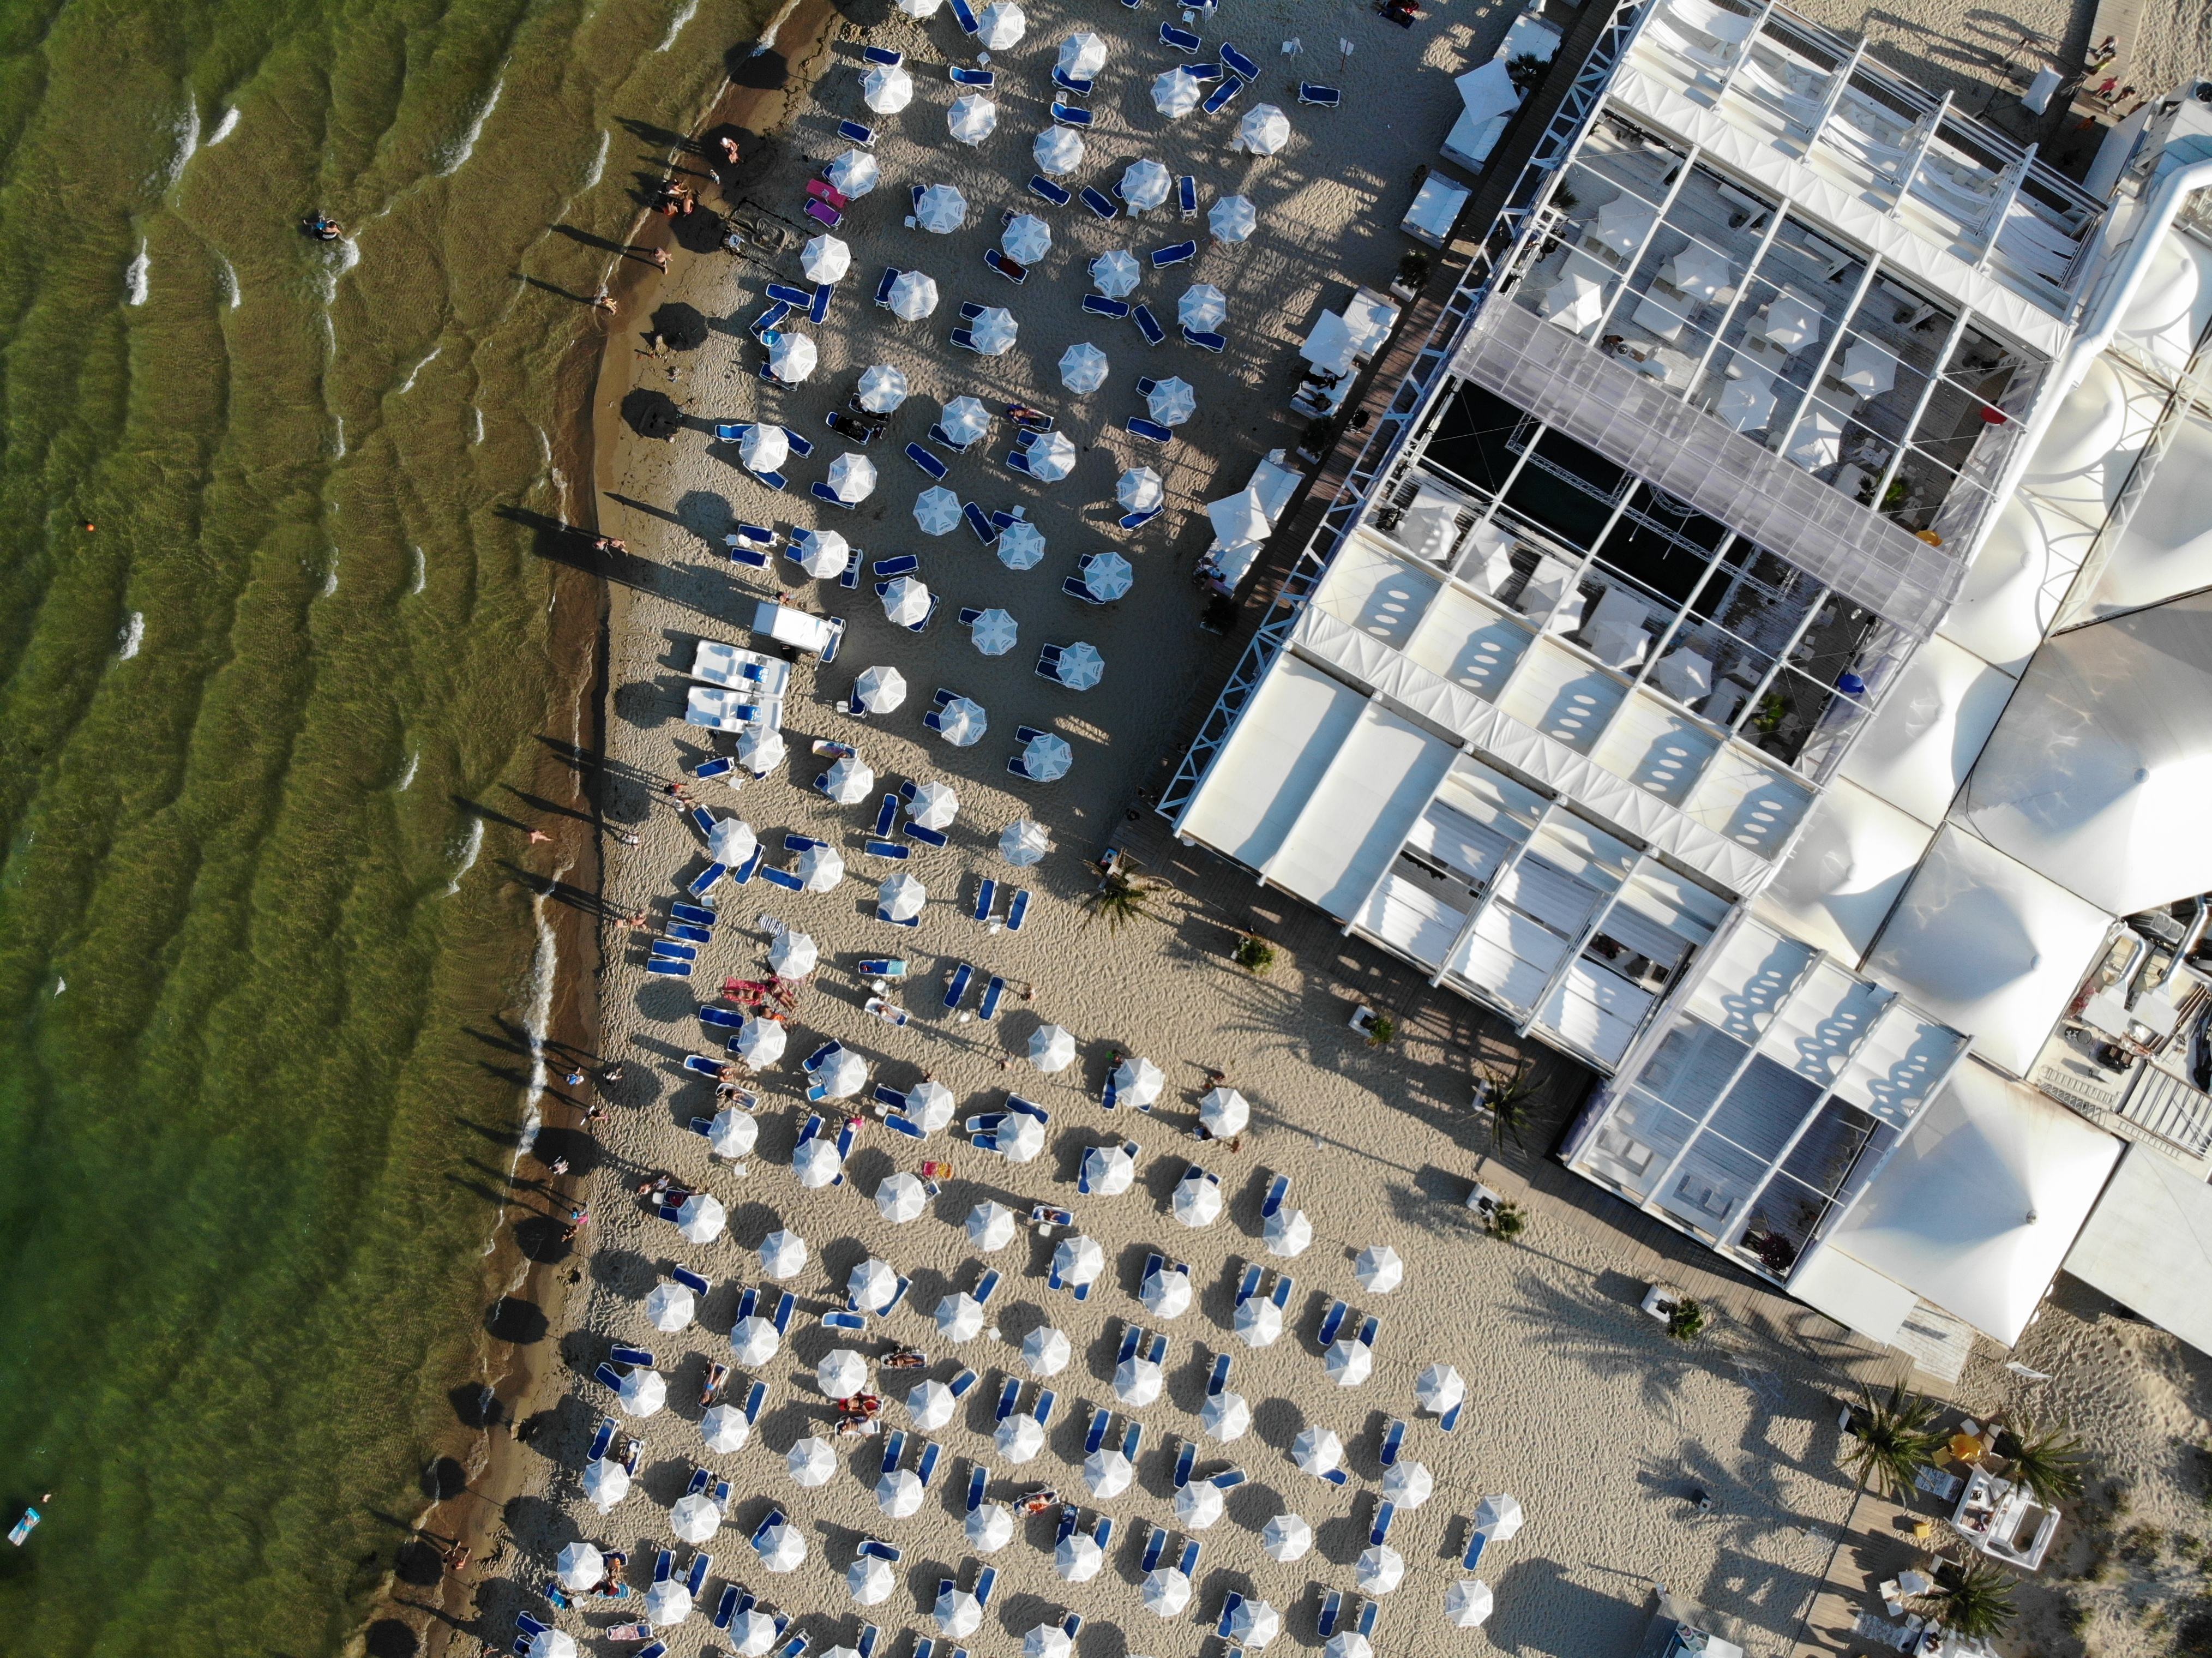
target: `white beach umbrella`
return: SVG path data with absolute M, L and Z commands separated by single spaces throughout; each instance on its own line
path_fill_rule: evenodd
M 1002 1504 L 987 1503 L 968 1515 L 963 1527 L 969 1546 L 979 1554 L 997 1552 L 1012 1540 L 1015 1530 L 1012 1512 Z
M 1515 1535 L 1522 1527 L 1525 1518 L 1520 1501 L 1509 1495 L 1499 1494 L 1485 1497 L 1477 1504 L 1474 1517 L 1474 1527 L 1494 1541 L 1504 1541 Z
M 1102 1501 L 1118 1496 L 1127 1489 L 1133 1478 L 1133 1469 L 1129 1459 L 1119 1449 L 1110 1446 L 1103 1446 L 1089 1455 L 1082 1466 L 1082 1476 L 1091 1496 Z
M 1200 1174 L 1194 1173 L 1186 1175 L 1173 1189 L 1170 1202 L 1171 1212 L 1181 1224 L 1195 1230 L 1211 1224 L 1220 1214 L 1224 1202 L 1218 1185 Z
M 933 1618 L 941 1635 L 957 1639 L 971 1634 L 982 1624 L 983 1609 L 973 1594 L 954 1588 L 946 1588 L 938 1596 L 933 1608 Z
M 1208 1133 L 1218 1138 L 1230 1138 L 1242 1132 L 1249 1121 L 1249 1105 L 1244 1096 L 1234 1088 L 1218 1086 L 1210 1090 L 1200 1102 L 1200 1121 Z
M 1232 1321 L 1232 1330 L 1248 1346 L 1255 1349 L 1269 1346 L 1280 1338 L 1284 1326 L 1284 1312 L 1271 1300 L 1255 1296 L 1236 1309 Z
M 1120 188 L 1122 199 L 1132 212 L 1145 212 L 1164 203 L 1172 186 L 1172 177 L 1164 166 L 1155 159 L 1143 158 L 1128 164 L 1121 178 Z
M 1378 1545 L 1369 1547 L 1359 1556 L 1354 1572 L 1359 1589 L 1370 1595 L 1386 1594 L 1395 1588 L 1403 1579 L 1404 1564 L 1397 1552 L 1385 1546 Z
M 931 592 L 927 584 L 916 577 L 909 575 L 897 577 L 890 582 L 882 596 L 882 603 L 886 619 L 898 626 L 909 627 L 924 620 L 930 612 Z
M 1374 1658 L 1372 1644 L 1367 1637 L 1358 1633 L 1356 1629 L 1343 1629 L 1330 1637 L 1323 1647 L 1323 1658 Z
M 882 1217 L 895 1224 L 904 1224 L 920 1217 L 926 1210 L 928 1193 L 918 1175 L 902 1169 L 886 1177 L 877 1186 L 875 1202 Z
M 1055 1247 L 1052 1264 L 1054 1272 L 1066 1284 L 1079 1285 L 1094 1282 L 1103 1270 L 1104 1254 L 1102 1247 L 1091 1237 L 1078 1234 L 1062 1237 Z
M 918 495 L 913 511 L 915 522 L 923 533 L 932 536 L 942 536 L 957 528 L 963 518 L 959 497 L 955 492 L 941 485 L 935 485 Z
M 903 675 L 895 667 L 879 665 L 865 669 L 854 683 L 854 700 L 871 714 L 891 713 L 904 702 L 908 688 Z
M 656 1370 L 641 1369 L 632 1371 L 623 1378 L 617 1392 L 617 1400 L 623 1412 L 630 1417 L 641 1419 L 652 1416 L 663 1407 L 666 1396 L 666 1381 Z
M 730 1454 L 743 1448 L 750 1436 L 750 1425 L 739 1406 L 726 1403 L 712 1406 L 702 1414 L 701 1424 L 702 1442 L 707 1451 L 720 1455 Z
M 1195 283 L 1187 288 L 1178 302 L 1178 319 L 1183 325 L 1200 331 L 1212 330 L 1225 320 L 1227 311 L 1224 295 L 1218 287 L 1205 283 Z
M 1291 1453 L 1295 1464 L 1304 1472 L 1319 1476 L 1340 1467 L 1344 1451 L 1341 1440 L 1334 1431 L 1322 1428 L 1310 1426 L 1299 1431 L 1293 1440 Z
M 719 1532 L 722 1514 L 710 1497 L 702 1493 L 693 1493 L 678 1499 L 671 1510 L 669 1527 L 678 1540 L 696 1545 L 706 1543 Z
M 866 1362 L 855 1351 L 847 1348 L 836 1348 L 825 1354 L 817 1367 L 817 1381 L 825 1396 L 836 1400 L 850 1398 L 864 1390 L 868 1380 Z
M 1417 1509 L 1427 1501 L 1434 1489 L 1433 1477 L 1424 1463 L 1415 1461 L 1401 1460 L 1385 1471 L 1381 1483 L 1383 1497 L 1407 1512 Z
M 744 467 L 757 473 L 772 472 L 784 465 L 790 454 L 787 430 L 780 425 L 757 422 L 748 426 L 739 440 L 739 458 Z
M 1119 1401 L 1136 1408 L 1148 1405 L 1158 1398 L 1164 1385 L 1164 1373 L 1160 1365 L 1146 1358 L 1133 1357 L 1118 1363 L 1112 1381 L 1115 1392 Z
M 556 1578 L 565 1588 L 580 1591 L 594 1588 L 606 1576 L 605 1562 L 601 1552 L 592 1543 L 575 1540 L 564 1546 L 556 1558 Z
M 801 256 L 802 270 L 809 281 L 817 283 L 834 283 L 848 273 L 851 263 L 850 247 L 842 238 L 825 233 L 812 237 L 803 247 Z
M 737 1029 L 737 1056 L 755 1068 L 773 1065 L 783 1058 L 783 1049 L 793 1034 L 781 1019 L 767 1019 L 754 1014 Z M 740 1114 L 751 1126 L 756 1137 L 762 1129 L 751 1115 Z
M 1257 489 L 1249 486 L 1237 495 L 1207 502 L 1207 516 L 1213 525 L 1217 540 L 1227 548 L 1265 541 L 1273 531 L 1267 502 Z
M 1012 1211 L 994 1200 L 977 1205 L 970 1212 L 966 1223 L 967 1236 L 971 1244 L 980 1251 L 994 1252 L 1012 1242 L 1017 1231 L 1016 1218 Z
M 1249 200 L 1243 196 L 1219 197 L 1208 210 L 1208 228 L 1215 238 L 1224 242 L 1237 243 L 1248 239 L 1256 228 L 1256 213 Z
M 1094 285 L 1101 295 L 1110 299 L 1123 299 L 1138 286 L 1142 270 L 1133 255 L 1126 249 L 1115 249 L 1101 254 L 1091 260 L 1090 270 Z
M 914 204 L 914 217 L 921 228 L 937 234 L 950 234 L 963 228 L 967 216 L 967 203 L 962 193 L 953 185 L 939 183 L 927 186 Z
M 991 417 L 988 410 L 979 399 L 970 395 L 963 395 L 945 404 L 938 424 L 955 445 L 965 446 L 983 437 L 989 429 Z
M 1018 641 L 1018 626 L 1012 616 L 1002 609 L 994 607 L 983 611 L 970 626 L 972 644 L 979 653 L 988 657 L 1001 656 L 1011 652 Z
M 1079 136 L 1070 128 L 1056 125 L 1037 135 L 1033 143 L 1033 159 L 1038 170 L 1048 176 L 1065 175 L 1081 165 L 1085 154 L 1085 145 Z
M 1007 568 L 1018 571 L 1033 568 L 1043 559 L 1046 539 L 1035 525 L 1026 519 L 1019 519 L 1001 532 L 994 549 L 1000 562 Z
M 1363 1286 L 1373 1293 L 1382 1294 L 1391 1292 L 1403 1282 L 1404 1262 L 1394 1248 L 1387 1245 L 1374 1245 L 1363 1251 L 1354 1262 L 1355 1277 Z
M 1026 18 L 1020 6 L 1011 0 L 997 0 L 977 16 L 976 40 L 979 46 L 990 52 L 1003 52 L 1018 44 L 1025 32 Z
M 1085 1151 L 1081 1163 L 1081 1175 L 1092 1196 L 1110 1196 L 1127 1192 L 1134 1182 L 1135 1163 L 1129 1152 L 1120 1145 L 1091 1146 Z
M 742 865 L 751 855 L 757 844 L 757 838 L 749 824 L 738 818 L 725 817 L 718 820 L 708 832 L 708 839 L 709 857 L 733 868 Z
M 901 320 L 916 321 L 933 313 L 939 302 L 937 284 L 927 273 L 916 270 L 905 270 L 895 279 L 887 299 L 887 305 Z
M 1076 1044 L 1071 1034 L 1057 1024 L 1044 1024 L 1033 1032 L 1028 1046 L 1028 1058 L 1039 1071 L 1050 1074 L 1064 1070 L 1074 1061 Z
M 1042 1425 L 1032 1416 L 1015 1415 L 999 1424 L 994 1434 L 994 1444 L 998 1452 L 1009 1461 L 1019 1465 L 1032 1460 L 1043 1447 L 1046 1436 Z
M 969 698 L 957 695 L 939 713 L 940 736 L 951 745 L 963 747 L 973 745 L 988 731 L 987 710 Z
M 1224 1391 L 1207 1399 L 1200 1412 L 1201 1424 L 1207 1434 L 1218 1442 L 1231 1442 L 1250 1430 L 1251 1413 L 1248 1401 L 1241 1395 L 1231 1391 Z
M 1000 246 L 1006 256 L 1024 265 L 1033 264 L 1044 258 L 1052 246 L 1052 233 L 1046 222 L 1034 215 L 1020 214 L 1006 225 L 1001 234 Z
M 809 336 L 793 333 L 779 333 L 769 348 L 769 363 L 774 377 L 786 385 L 795 385 L 805 382 L 813 371 L 818 361 L 816 344 Z
M 857 149 L 848 149 L 835 159 L 825 170 L 825 175 L 832 187 L 848 197 L 857 198 L 873 190 L 880 180 L 880 167 L 875 158 L 866 152 Z
M 1032 1376 L 1042 1379 L 1055 1375 L 1065 1370 L 1072 1359 L 1072 1344 L 1062 1332 L 1048 1325 L 1032 1330 L 1024 1340 L 1021 1350 L 1024 1361 Z
M 914 91 L 911 77 L 902 65 L 878 65 L 871 68 L 863 78 L 863 98 L 869 110 L 882 114 L 895 113 L 903 109 L 912 100 Z
M 956 1413 L 958 1401 L 946 1383 L 930 1379 L 918 1385 L 907 1393 L 905 1405 L 914 1425 L 923 1431 L 933 1431 L 946 1425 Z
M 945 1084 L 927 1078 L 908 1091 L 906 1115 L 927 1133 L 933 1133 L 945 1128 L 952 1121 L 956 1108 L 956 1097 Z
M 1352 1336 L 1345 1336 L 1332 1345 L 1324 1354 L 1324 1370 L 1340 1388 L 1362 1385 L 1372 1373 L 1372 1349 Z
M 839 455 L 830 465 L 828 474 L 829 487 L 840 501 L 855 505 L 872 493 L 878 480 L 878 472 L 874 463 L 863 454 L 848 451 Z
M 1185 1485 L 1176 1492 L 1173 1505 L 1177 1520 L 1183 1528 L 1192 1531 L 1204 1530 L 1217 1523 L 1225 1511 L 1225 1500 L 1223 1491 L 1208 1481 L 1200 1481 Z
M 1058 1624 L 1040 1624 L 1029 1631 L 1024 1638 L 1023 1658 L 1072 1658 L 1073 1645 L 1073 1637 Z
M 1090 342 L 1079 342 L 1068 347 L 1059 360 L 1060 374 L 1064 387 L 1079 394 L 1085 394 L 1096 390 L 1105 382 L 1109 374 L 1109 361 L 1104 353 Z
M 1117 1106 L 1146 1107 L 1158 1101 L 1164 1084 L 1164 1072 L 1148 1059 L 1134 1055 L 1123 1058 L 1112 1073 Z
M 1172 1618 L 1181 1613 L 1188 1604 L 1193 1591 L 1188 1576 L 1175 1567 L 1163 1566 L 1154 1569 L 1143 1581 L 1140 1594 L 1142 1605 L 1162 1619 Z
M 906 1518 L 918 1511 L 923 1504 L 926 1491 L 916 1473 L 912 1470 L 901 1468 L 880 1477 L 874 1490 L 878 1509 L 889 1518 Z
M 807 1190 L 820 1190 L 836 1183 L 842 1172 L 842 1162 L 834 1140 L 823 1136 L 799 1146 L 793 1154 L 793 1167 L 799 1185 Z
M 578 1658 L 579 1648 L 574 1637 L 558 1628 L 544 1627 L 531 1637 L 524 1650 L 524 1658 Z
M 1024 747 L 1022 758 L 1024 767 L 1033 780 L 1051 781 L 1065 775 L 1072 765 L 1072 750 L 1064 738 L 1046 732 L 1032 738 Z M 1041 1064 L 1039 1069 L 1056 1070 L 1061 1067 L 1056 1066 L 1048 1066 Z M 1100 561 L 1115 556 L 1108 554 L 1099 556 Z
M 804 1270 L 809 1257 L 808 1246 L 798 1234 L 786 1230 L 780 1230 L 768 1235 L 758 1251 L 763 1274 L 772 1280 L 785 1282 Z
M 896 1592 L 896 1579 L 889 1562 L 872 1555 L 858 1558 L 848 1566 L 846 1576 L 848 1589 L 854 1604 L 864 1606 L 877 1605 L 887 1600 Z M 859 1658 L 856 1650 L 835 1647 L 823 1658 L 832 1658 L 839 1652 L 852 1652 L 852 1658 Z M 915 1485 L 916 1504 L 920 1502 L 919 1481 Z M 911 1473 L 902 1471 L 909 1480 L 915 1479 Z M 880 1501 L 883 1485 L 878 1486 Z
M 1033 1161 L 1042 1151 L 1046 1140 L 1045 1125 L 1035 1117 L 1022 1114 L 1012 1122 L 1001 1129 L 997 1137 L 998 1151 L 1008 1162 L 1019 1164 Z
M 1062 1581 L 1073 1583 L 1087 1582 L 1097 1576 L 1104 1564 L 1104 1550 L 1091 1533 L 1078 1532 L 1060 1540 L 1055 1548 L 1054 1570 Z
M 1093 79 L 1106 63 L 1108 54 L 1106 43 L 1097 33 L 1085 31 L 1072 34 L 1062 42 L 1058 53 L 1057 66 L 1060 72 L 1073 79 Z
M 948 112 L 947 125 L 951 136 L 958 141 L 973 146 L 981 144 L 994 130 L 998 121 L 997 106 L 992 100 L 976 94 L 970 94 L 956 100 Z
M 756 1608 L 737 1615 L 728 1633 L 733 1643 L 733 1650 L 742 1658 L 763 1658 L 777 1642 L 780 1632 L 775 1618 Z
M 1287 143 L 1291 132 L 1289 119 L 1280 107 L 1263 103 L 1248 112 L 1239 125 L 1237 145 L 1253 155 L 1264 156 L 1277 154 Z
M 1077 691 L 1086 690 L 1097 685 L 1103 677 L 1104 665 L 1103 658 L 1095 647 L 1079 640 L 1063 648 L 1056 669 L 1059 682 L 1064 688 Z
M 1164 483 L 1158 474 L 1147 465 L 1125 471 L 1117 482 L 1115 500 L 1128 512 L 1149 511 L 1162 505 L 1164 495 Z
M 818 951 L 811 936 L 788 927 L 776 936 L 769 949 L 769 963 L 778 976 L 786 979 L 797 979 L 810 975 L 818 962 Z
M 793 539 L 799 548 L 798 561 L 807 574 L 818 579 L 833 578 L 842 574 L 848 561 L 850 548 L 845 537 L 835 530 L 807 532 L 802 544 L 796 535 Z
M 972 1297 L 963 1291 L 941 1298 L 935 1309 L 934 1321 L 939 1333 L 951 1342 L 962 1343 L 973 1339 L 981 1333 L 985 1317 L 984 1309 Z
M 787 1455 L 787 1469 L 793 1482 L 805 1488 L 817 1488 L 826 1484 L 834 1475 L 836 1469 L 835 1455 L 830 1445 L 818 1436 L 808 1436 L 797 1442 Z
M 781 1336 L 769 1319 L 755 1315 L 742 1320 L 733 1327 L 731 1337 L 731 1351 L 740 1363 L 755 1367 L 763 1364 L 772 1358 L 780 1348 Z
M 722 1234 L 726 1219 L 726 1212 L 720 1200 L 708 1193 L 693 1193 L 678 1206 L 676 1224 L 679 1233 L 689 1242 L 701 1244 L 710 1243 Z
M 623 1463 L 602 1456 L 587 1465 L 581 1479 L 582 1495 L 602 1514 L 609 1512 L 627 1496 L 630 1485 L 630 1476 Z
M 765 1568 L 772 1572 L 787 1573 L 798 1568 L 805 1560 L 806 1550 L 804 1534 L 787 1521 L 773 1526 L 756 1540 L 755 1547 Z
M 933 16 L 941 8 L 943 0 L 894 0 L 897 9 L 905 15 L 916 19 L 925 19 Z
M 1179 66 L 1157 76 L 1152 84 L 1152 96 L 1157 112 L 1172 120 L 1190 113 L 1202 100 L 1202 85 Z
M 1464 1579 L 1456 1582 L 1447 1591 L 1444 1600 L 1444 1612 L 1449 1621 L 1461 1628 L 1479 1627 L 1493 1610 L 1494 1598 L 1491 1585 L 1480 1580 Z
M 1279 1636 L 1281 1631 L 1280 1613 L 1264 1600 L 1246 1599 L 1230 1614 L 1228 1624 L 1232 1641 L 1253 1651 L 1263 1648 Z
M 879 885 L 878 903 L 883 913 L 896 920 L 911 920 L 920 914 L 927 902 L 927 888 L 910 873 L 902 871 L 887 878 Z
M 800 881 L 805 890 L 811 892 L 825 892 L 834 890 L 844 877 L 844 865 L 842 854 L 834 847 L 818 845 L 802 851 L 795 864 L 793 872 Z
M 1018 325 L 1011 312 L 1004 307 L 988 307 L 972 322 L 970 334 L 975 350 L 984 355 L 1000 355 L 1011 349 L 1018 336 Z
M 1073 471 L 1078 457 L 1077 448 L 1065 434 L 1055 431 L 1043 434 L 1031 444 L 1027 456 L 1030 476 L 1042 483 L 1054 483 L 1066 477 Z
M 692 1597 L 681 1581 L 672 1579 L 651 1585 L 645 1597 L 644 1610 L 647 1621 L 658 1629 L 679 1625 L 689 1619 L 693 1609 Z
M 708 1134 L 710 1151 L 717 1157 L 732 1159 L 743 1157 L 752 1151 L 757 1142 L 758 1126 L 757 1117 L 733 1107 L 720 1110 L 710 1122 Z
M 1280 1210 L 1267 1220 L 1263 1230 L 1263 1237 L 1269 1253 L 1279 1257 L 1291 1258 L 1302 1253 L 1312 1242 L 1312 1228 L 1302 1209 Z
M 1049 847 L 1048 835 L 1043 826 L 1031 819 L 1024 818 L 1010 825 L 1002 832 L 999 844 L 1000 854 L 1007 863 L 1018 867 L 1029 867 L 1039 863 Z
M 1154 388 L 1147 396 L 1147 407 L 1153 419 L 1164 425 L 1174 426 L 1188 421 L 1195 413 L 1195 390 L 1178 376 L 1156 382 Z
M 656 1286 L 647 1297 L 645 1306 L 647 1319 L 657 1331 L 671 1333 L 682 1331 L 691 1323 L 696 1305 L 693 1292 L 681 1284 L 664 1284 Z
M 1431 1364 L 1421 1373 L 1415 1384 L 1416 1397 L 1422 1407 L 1442 1416 L 1463 1400 L 1466 1384 L 1457 1370 L 1449 1364 Z
M 854 1050 L 845 1048 L 834 1055 L 815 1072 L 817 1083 L 823 1087 L 827 1097 L 834 1099 L 846 1097 L 859 1091 L 867 1080 L 867 1062 Z
M 1261 1549 L 1271 1558 L 1279 1563 L 1291 1563 L 1304 1557 L 1312 1548 L 1314 1535 L 1311 1525 L 1296 1514 L 1284 1513 L 1270 1520 L 1261 1531 Z
M 1193 1290 L 1187 1273 L 1173 1268 L 1162 1268 L 1146 1275 L 1139 1287 L 1139 1300 L 1158 1318 L 1172 1321 L 1188 1309 L 1193 1299 Z
M 872 412 L 886 414 L 896 410 L 908 396 L 908 385 L 903 372 L 895 366 L 878 363 L 871 366 L 862 373 L 858 384 L 858 395 L 862 407 Z
M 911 821 L 925 828 L 941 830 L 949 827 L 957 817 L 958 808 L 957 796 L 951 786 L 940 780 L 932 780 L 917 786 L 907 804 L 907 815 Z

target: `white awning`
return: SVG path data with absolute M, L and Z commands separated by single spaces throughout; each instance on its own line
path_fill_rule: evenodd
M 1934 830 L 1856 784 L 1838 780 L 1814 805 L 1789 857 L 1755 901 L 1755 913 L 1795 936 L 1854 964 L 1863 958 L 1934 836 Z
M 1292 656 L 1279 659 L 1255 690 L 1177 825 L 1178 832 L 1257 869 L 1276 853 L 1368 701 L 1361 693 Z
M 2014 680 L 1958 645 L 1938 637 L 1923 644 L 1883 691 L 1881 709 L 1854 739 L 1839 774 L 1932 827 L 1942 824 L 1960 784 L 1981 752 L 2014 688 Z
M 1458 751 L 1455 747 L 1376 704 L 1370 702 L 1311 792 L 1292 829 L 1263 870 L 1270 880 L 1343 920 L 1352 918 L 1428 804 Z
M 1518 108 L 1522 96 L 1513 84 L 1504 60 L 1494 58 L 1455 78 L 1454 84 L 1461 95 L 1467 112 L 1479 120 L 1512 112 Z
M 2101 1199 L 2064 1262 L 2066 1271 L 2208 1354 L 2212 1354 L 2212 1188 L 2203 1177 L 2143 1145 L 2129 1145 Z

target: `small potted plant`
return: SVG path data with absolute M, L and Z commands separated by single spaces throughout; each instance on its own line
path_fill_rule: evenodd
M 1686 1343 L 1694 1342 L 1702 1334 L 1708 1322 L 1708 1314 L 1700 1303 L 1691 1297 L 1685 1297 L 1674 1304 L 1667 1318 L 1667 1333 L 1670 1338 Z
M 1415 298 L 1427 282 L 1431 268 L 1431 258 L 1424 250 L 1413 249 L 1406 252 L 1400 261 L 1396 276 L 1391 285 L 1391 292 L 1399 299 L 1409 301 Z
M 1277 958 L 1274 947 L 1255 932 L 1247 932 L 1240 935 L 1234 951 L 1234 959 L 1237 965 L 1255 975 L 1266 974 Z
M 1526 1212 L 1516 1204 L 1508 1200 L 1496 1204 L 1485 1217 L 1486 1227 L 1492 1236 L 1509 1241 L 1519 1236 L 1526 1228 Z

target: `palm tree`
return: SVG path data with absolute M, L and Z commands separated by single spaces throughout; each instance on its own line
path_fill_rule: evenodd
M 2078 1496 L 2081 1491 L 2087 1460 L 2078 1438 L 2057 1430 L 2043 1428 L 2029 1418 L 2021 1417 L 2008 1432 L 1999 1454 L 2009 1454 L 2011 1479 L 2028 1490 L 2045 1506 L 2053 1507 Z
M 2013 1580 L 1989 1562 L 1977 1559 L 1960 1570 L 1946 1571 L 1935 1590 L 1917 1600 L 1930 1618 L 1942 1623 L 1947 1630 L 1969 1639 L 1987 1639 L 1999 1637 L 2017 1616 Z
M 1085 924 L 1103 914 L 1111 931 L 1117 932 L 1123 922 L 1155 915 L 1146 899 L 1158 884 L 1152 881 L 1117 871 L 1106 876 L 1098 887 L 1085 897 Z
M 1517 1147 L 1525 1149 L 1525 1133 L 1533 1114 L 1534 1098 L 1543 1081 L 1533 1056 L 1521 1054 L 1507 1066 L 1494 1065 L 1477 1069 L 1477 1079 L 1481 1091 L 1480 1108 L 1490 1114 L 1493 1151 L 1509 1140 Z
M 1940 1436 L 1931 1425 L 1938 1407 L 1925 1397 L 1906 1392 L 1901 1382 L 1893 1386 L 1886 1401 L 1863 1387 L 1861 1404 L 1855 1412 L 1857 1438 L 1845 1451 L 1844 1461 L 1857 1473 L 1862 1488 L 1870 1484 L 1883 1497 L 1898 1497 L 1910 1491 L 1917 1469 L 1930 1461 L 1940 1446 Z

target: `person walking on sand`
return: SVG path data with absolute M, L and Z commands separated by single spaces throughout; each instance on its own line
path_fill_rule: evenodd
M 655 248 L 651 251 L 649 257 L 657 268 L 664 271 L 668 270 L 670 264 L 669 256 L 665 249 Z
M 528 839 L 531 843 L 550 842 L 552 839 L 550 834 L 540 829 L 533 828 L 528 831 Z

